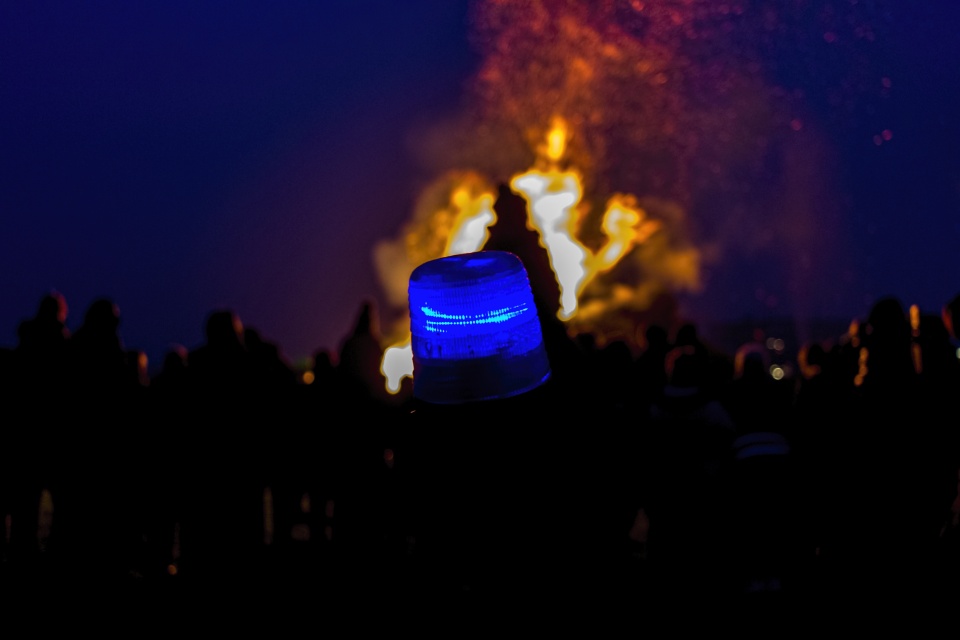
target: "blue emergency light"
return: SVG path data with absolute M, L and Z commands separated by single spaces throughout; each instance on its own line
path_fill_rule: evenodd
M 482 251 L 434 259 L 417 267 L 410 277 L 408 292 L 414 368 L 414 397 L 436 404 L 457 404 L 515 396 L 537 387 L 549 379 L 551 373 L 540 324 L 527 273 L 521 260 L 514 254 L 503 251 Z

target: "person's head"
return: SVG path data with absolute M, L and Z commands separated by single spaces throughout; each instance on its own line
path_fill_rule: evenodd
M 674 346 L 667 354 L 665 362 L 665 368 L 667 376 L 667 384 L 663 392 L 668 396 L 684 397 L 695 395 L 700 392 L 707 383 L 707 364 L 702 354 L 690 345 Z
M 769 351 L 762 344 L 755 342 L 750 342 L 742 345 L 736 350 L 734 361 L 734 379 L 749 379 L 753 380 L 762 379 L 769 375 L 770 361 Z
M 243 345 L 244 333 L 243 323 L 234 311 L 226 309 L 222 309 L 213 312 L 209 315 L 206 323 L 205 332 L 207 342 L 211 347 L 229 348 Z
M 659 324 L 651 324 L 644 330 L 644 341 L 646 350 L 662 351 L 669 348 L 669 337 L 667 329 L 663 326 Z
M 39 306 L 37 317 L 61 323 L 65 323 L 68 315 L 68 306 L 64 296 L 60 293 L 56 291 L 52 291 L 46 295 L 42 299 Z
M 802 345 L 798 353 L 798 364 L 802 375 L 806 380 L 817 376 L 822 372 L 826 363 L 827 352 L 822 343 L 818 341 L 808 341 Z
M 674 341 L 675 346 L 686 346 L 691 345 L 696 346 L 699 342 L 699 337 L 696 325 L 692 323 L 684 323 L 678 329 Z
M 910 322 L 908 312 L 903 304 L 897 297 L 887 296 L 876 301 L 871 308 L 866 323 L 866 341 L 874 344 L 878 341 L 901 342 L 909 341 L 911 334 Z
M 116 330 L 120 322 L 120 314 L 119 307 L 110 298 L 101 298 L 94 301 L 88 308 L 84 317 L 84 325 L 88 327 L 94 327 L 107 331 L 111 331 Z
M 188 351 L 185 346 L 178 344 L 171 344 L 166 353 L 162 362 L 161 373 L 165 375 L 175 376 L 181 374 L 186 370 L 188 358 Z

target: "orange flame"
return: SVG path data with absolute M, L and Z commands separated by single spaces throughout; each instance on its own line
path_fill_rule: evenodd
M 584 289 L 596 275 L 613 267 L 637 244 L 644 241 L 660 227 L 658 222 L 645 220 L 647 214 L 638 207 L 633 197 L 617 195 L 609 200 L 601 226 L 608 239 L 606 245 L 594 254 L 576 238 L 582 218 L 578 209 L 582 196 L 582 180 L 577 171 L 559 169 L 569 134 L 566 123 L 562 118 L 556 117 L 547 136 L 547 143 L 541 152 L 549 164 L 547 170 L 532 169 L 513 178 L 511 187 L 526 197 L 531 224 L 540 234 L 541 242 L 548 252 L 552 268 L 557 278 L 561 293 L 559 317 L 566 321 L 577 313 L 578 301 Z

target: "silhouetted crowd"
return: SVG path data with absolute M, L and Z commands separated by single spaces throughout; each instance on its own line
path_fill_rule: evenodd
M 548 593 L 552 602 L 592 601 L 655 609 L 673 602 L 838 602 L 855 593 L 886 602 L 958 592 L 960 428 L 955 404 L 960 393 L 960 295 L 935 313 L 913 313 L 894 297 L 880 300 L 843 335 L 802 345 L 793 375 L 772 377 L 769 348 L 757 341 L 729 354 L 702 341 L 694 325 L 642 327 L 635 341 L 570 337 L 558 321 L 542 320 L 553 376 L 544 387 L 519 397 L 468 406 L 422 406 L 412 398 L 408 378 L 398 395 L 386 394 L 379 369 L 384 350 L 373 305 L 364 305 L 339 351 L 317 350 L 310 371 L 296 371 L 277 347 L 227 309 L 208 316 L 204 344 L 194 349 L 172 348 L 157 375 L 147 376 L 146 358 L 121 340 L 119 307 L 108 298 L 92 303 L 75 333 L 66 328 L 67 302 L 52 292 L 18 329 L 19 344 L 0 351 L 0 391 L 3 395 L 0 570 L 4 583 L 29 590 L 105 579 L 118 584 L 182 585 L 182 589 L 240 588 L 257 593 L 297 588 L 330 597 L 455 604 L 467 599 L 504 604 Z

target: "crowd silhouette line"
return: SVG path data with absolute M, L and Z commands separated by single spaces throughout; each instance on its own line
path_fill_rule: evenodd
M 365 301 L 339 351 L 317 349 L 309 372 L 296 370 L 273 344 L 228 309 L 215 309 L 207 317 L 205 343 L 195 349 L 173 346 L 151 379 L 142 353 L 126 347 L 120 336 L 120 309 L 112 299 L 97 299 L 71 334 L 64 297 L 51 291 L 18 329 L 18 344 L 0 351 L 0 376 L 5 410 L 1 492 L 0 574 L 6 585 L 27 588 L 104 579 L 115 582 L 251 589 L 304 582 L 327 597 L 378 597 L 398 602 L 418 597 L 450 602 L 547 592 L 557 599 L 599 598 L 625 603 L 838 602 L 851 591 L 887 601 L 957 593 L 960 558 L 960 429 L 954 404 L 960 387 L 960 295 L 935 312 L 919 313 L 886 296 L 832 340 L 807 342 L 800 348 L 795 376 L 771 378 L 768 348 L 757 341 L 729 355 L 702 341 L 694 324 L 639 326 L 635 342 L 569 336 L 547 315 L 543 330 L 554 375 L 542 390 L 492 411 L 423 411 L 405 388 L 396 397 L 385 393 L 379 369 L 383 348 L 374 305 Z

